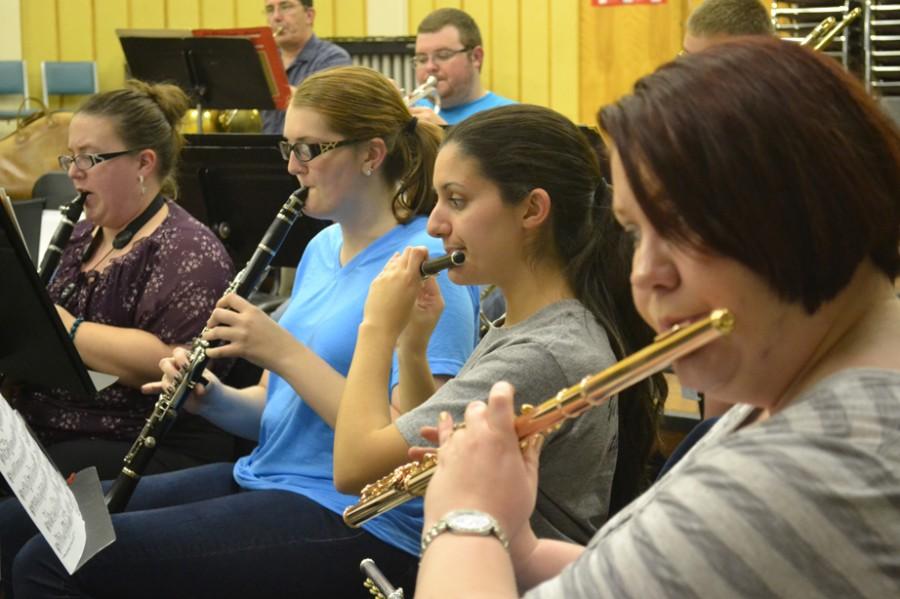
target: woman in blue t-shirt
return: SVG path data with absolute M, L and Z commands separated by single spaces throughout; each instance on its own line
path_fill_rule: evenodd
M 162 597 L 206 597 L 345 596 L 363 591 L 355 571 L 362 557 L 371 556 L 394 569 L 414 572 L 418 559 L 366 531 L 346 528 L 339 514 L 357 498 L 336 492 L 332 478 L 333 428 L 369 285 L 393 254 L 409 246 L 425 245 L 432 253 L 441 253 L 441 242 L 426 235 L 426 217 L 435 202 L 430 180 L 441 132 L 437 127 L 414 120 L 393 83 L 370 68 L 347 67 L 321 72 L 305 80 L 298 89 L 287 114 L 282 150 L 290 171 L 310 191 L 304 210 L 306 216 L 335 221 L 311 241 L 300 263 L 288 307 L 278 324 L 242 298 L 232 295 L 222 299 L 210 318 L 208 339 L 227 342 L 207 352 L 211 358 L 244 357 L 265 369 L 259 384 L 242 390 L 229 387 L 207 372 L 208 381 L 187 403 L 187 409 L 234 433 L 259 441 L 252 453 L 234 464 L 225 463 L 142 479 L 125 513 L 112 516 L 117 540 L 70 577 L 17 505 L 0 506 L 0 540 L 3 546 L 3 581 L 16 597 L 43 596 L 65 589 L 71 596 Z M 477 334 L 477 296 L 473 290 L 448 284 L 444 275 L 438 277 L 447 307 L 429 346 L 430 366 L 437 382 L 455 375 L 475 345 Z M 182 350 L 161 364 L 167 378 L 144 389 L 156 393 L 186 360 Z

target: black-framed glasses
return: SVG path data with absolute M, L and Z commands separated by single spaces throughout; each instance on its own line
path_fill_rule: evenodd
M 63 170 L 68 171 L 73 164 L 80 170 L 85 171 L 102 162 L 121 156 L 135 152 L 140 151 L 140 149 L 130 149 L 126 150 L 106 153 L 83 153 L 75 155 L 62 155 L 58 156 L 58 163 Z
M 458 54 L 470 51 L 472 48 L 468 47 L 464 47 L 456 50 L 448 49 L 440 49 L 430 54 L 424 53 L 418 53 L 414 55 L 413 60 L 417 67 L 426 65 L 430 57 L 433 62 L 437 64 L 445 63 Z
M 366 140 L 350 139 L 341 141 L 318 143 L 296 142 L 292 143 L 283 140 L 279 142 L 278 146 L 284 160 L 288 161 L 292 153 L 297 160 L 302 163 L 307 163 L 322 154 L 326 153 L 339 147 L 358 143 Z

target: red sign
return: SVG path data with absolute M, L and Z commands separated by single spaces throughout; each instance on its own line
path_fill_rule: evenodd
M 592 6 L 599 7 L 616 6 L 639 5 L 645 5 L 649 4 L 653 5 L 658 4 L 664 4 L 666 0 L 592 0 Z

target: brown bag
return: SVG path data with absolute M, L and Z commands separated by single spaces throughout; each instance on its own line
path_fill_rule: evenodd
M 39 99 L 32 98 L 42 109 L 28 117 L 18 116 L 16 130 L 0 140 L 0 187 L 4 188 L 12 199 L 29 199 L 35 182 L 42 174 L 59 169 L 57 157 L 68 152 L 68 129 L 73 113 L 64 111 L 49 112 Z

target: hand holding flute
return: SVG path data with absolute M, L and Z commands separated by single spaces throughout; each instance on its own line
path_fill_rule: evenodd
M 428 253 L 425 247 L 412 247 L 393 257 L 371 285 L 365 306 L 362 326 L 378 329 L 402 346 L 424 350 L 442 312 L 444 304 L 438 284 L 432 276 L 444 269 L 458 266 L 465 260 L 464 254 L 458 251 L 434 260 L 427 260 Z

